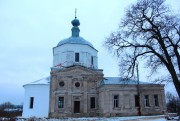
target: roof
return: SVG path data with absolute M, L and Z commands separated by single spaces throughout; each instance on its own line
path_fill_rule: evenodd
M 63 70 L 74 67 L 78 67 L 76 66 L 81 67 L 87 69 L 89 69 L 95 71 L 104 71 L 101 69 L 99 69 L 91 67 L 87 67 L 83 65 L 80 64 L 82 63 L 73 63 L 72 65 L 64 67 L 65 66 L 57 67 L 59 66 L 53 67 L 51 67 L 51 70 L 56 71 Z
M 26 84 L 23 86 L 28 85 L 49 85 L 50 81 L 50 75 L 49 77 L 43 78 L 39 80 Z
M 66 44 L 78 44 L 87 45 L 93 48 L 94 48 L 92 44 L 83 38 L 81 37 L 75 37 L 71 36 L 71 37 L 64 39 L 59 42 L 57 46 L 60 46 Z
M 101 85 L 111 85 L 126 84 L 137 84 L 137 80 L 133 80 L 129 79 L 130 80 L 124 80 L 123 78 L 119 77 L 105 77 L 104 80 L 101 81 Z M 50 75 L 49 77 L 43 78 L 39 80 L 26 84 L 23 86 L 28 85 L 49 85 L 50 83 Z M 140 81 L 139 84 L 151 84 L 153 83 L 144 82 Z
M 68 38 L 64 39 L 59 42 L 57 46 L 60 46 L 66 44 L 76 44 L 87 45 L 93 48 L 94 48 L 92 44 L 83 38 L 79 36 L 80 30 L 78 26 L 80 25 L 80 23 L 78 19 L 77 18 L 76 16 L 75 19 L 71 21 L 71 23 L 73 26 L 71 30 L 72 32 L 72 36 Z
M 104 80 L 101 81 L 101 85 L 109 85 L 122 84 L 138 84 L 137 80 L 134 80 L 130 79 L 126 80 L 120 77 L 105 77 Z M 140 80 L 139 84 L 150 84 L 152 83 L 145 82 L 141 82 Z

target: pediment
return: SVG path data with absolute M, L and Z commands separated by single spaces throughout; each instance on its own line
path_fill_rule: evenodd
M 77 75 L 82 76 L 88 76 L 93 75 L 91 76 L 98 75 L 102 75 L 103 77 L 103 70 L 96 70 L 88 68 L 81 66 L 73 66 L 71 67 L 70 67 L 59 70 L 54 71 L 54 74 L 60 76 L 79 76 Z

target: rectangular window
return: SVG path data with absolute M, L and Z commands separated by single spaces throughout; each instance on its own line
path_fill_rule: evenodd
M 79 53 L 75 53 L 75 62 L 79 62 Z
M 158 95 L 154 95 L 154 102 L 155 106 L 159 106 L 158 97 Z
M 139 96 L 137 95 L 135 95 L 135 107 L 139 107 Z
M 149 97 L 150 96 L 146 95 L 144 97 L 144 102 L 146 107 L 149 107 L 150 106 L 149 101 Z
M 119 96 L 118 95 L 114 95 L 114 105 L 115 109 L 117 107 L 119 107 Z
M 91 56 L 91 63 L 93 66 L 93 56 Z
M 64 97 L 59 97 L 58 104 L 58 108 L 64 108 Z
M 91 97 L 90 99 L 90 103 L 91 109 L 95 108 L 95 97 Z
M 34 101 L 34 97 L 30 97 L 30 103 L 29 108 L 32 109 L 33 109 Z

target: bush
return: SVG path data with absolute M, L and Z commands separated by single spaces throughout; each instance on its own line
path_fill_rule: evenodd
M 5 102 L 5 103 L 0 104 L 0 117 L 11 118 L 11 119 L 15 117 L 23 115 L 22 114 L 22 105 L 13 105 L 13 104 L 9 102 Z
M 175 96 L 168 92 L 166 95 L 167 99 L 167 111 L 170 113 L 178 113 L 180 116 L 180 98 L 177 96 Z

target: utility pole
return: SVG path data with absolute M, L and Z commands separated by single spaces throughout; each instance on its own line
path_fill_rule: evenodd
M 137 74 L 137 86 L 138 100 L 138 105 L 139 103 L 138 111 L 138 115 L 141 116 L 141 109 L 140 96 L 140 90 L 139 79 L 139 75 L 138 64 L 138 62 L 136 66 Z

